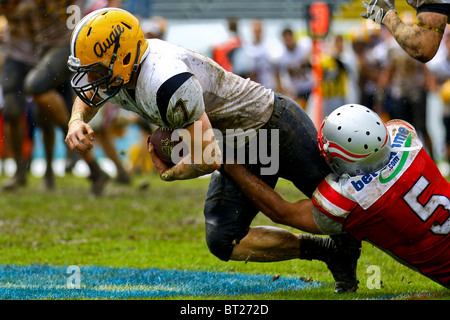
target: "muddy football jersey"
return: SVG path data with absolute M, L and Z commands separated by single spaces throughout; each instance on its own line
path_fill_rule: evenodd
M 361 176 L 341 178 L 334 174 L 329 175 L 318 187 L 313 195 L 314 213 L 318 226 L 325 231 L 333 224 L 339 224 L 344 232 L 348 233 L 360 240 L 365 240 L 372 243 L 401 262 L 446 286 L 450 286 L 450 185 L 441 174 L 433 161 L 424 150 L 415 130 L 411 125 L 403 121 L 392 121 L 387 124 L 391 137 L 393 150 L 389 163 L 378 172 Z
M 225 133 L 225 129 L 259 129 L 268 121 L 272 114 L 274 101 L 274 94 L 272 90 L 268 89 L 257 83 L 226 71 L 211 59 L 203 55 L 158 39 L 147 40 L 149 44 L 146 57 L 142 64 L 135 91 L 135 97 L 131 96 L 129 91 L 123 89 L 110 101 L 128 110 L 135 112 L 151 123 L 172 128 L 183 128 L 191 124 L 206 112 L 213 127 Z

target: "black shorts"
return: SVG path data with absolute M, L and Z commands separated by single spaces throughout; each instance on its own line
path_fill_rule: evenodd
M 450 4 L 424 4 L 417 9 L 417 14 L 424 12 L 430 12 L 442 14 L 449 16 L 450 14 Z
M 293 99 L 276 94 L 273 114 L 267 124 L 262 128 L 267 130 L 278 129 L 279 139 L 279 168 L 275 174 L 267 175 L 262 174 L 261 168 L 265 166 L 260 163 L 246 166 L 250 171 L 266 182 L 269 186 L 274 187 L 280 177 L 291 181 L 306 197 L 311 197 L 313 192 L 321 181 L 332 171 L 320 154 L 317 143 L 317 129 L 305 111 Z M 234 244 L 239 242 L 247 233 L 251 223 L 259 210 L 251 204 L 232 180 L 223 170 L 218 170 L 212 174 L 204 209 L 207 243 L 211 252 L 221 259 L 227 261 L 231 255 Z

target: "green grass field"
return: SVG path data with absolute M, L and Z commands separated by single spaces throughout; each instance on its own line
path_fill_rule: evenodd
M 267 263 L 222 262 L 209 253 L 204 238 L 203 206 L 209 179 L 200 179 L 168 183 L 162 182 L 154 175 L 135 177 L 131 186 L 123 186 L 112 183 L 108 185 L 104 197 L 92 198 L 89 192 L 90 185 L 88 180 L 71 176 L 57 178 L 55 192 L 45 192 L 40 189 L 41 180 L 31 177 L 28 186 L 15 193 L 3 193 L 0 197 L 0 256 L 2 265 L 30 265 L 41 264 L 55 266 L 65 266 L 69 265 L 174 269 L 269 275 L 293 278 L 311 279 L 323 284 L 318 288 L 295 291 L 281 291 L 259 295 L 229 296 L 177 296 L 167 299 L 222 299 L 257 300 L 272 299 L 276 300 L 359 299 L 433 299 L 446 300 L 450 298 L 450 292 L 424 277 L 403 266 L 384 253 L 364 242 L 361 257 L 358 264 L 358 276 L 361 288 L 355 293 L 339 295 L 333 294 L 334 282 L 324 263 L 315 261 L 290 260 L 285 262 Z M 371 274 L 366 271 L 371 264 L 380 267 L 382 284 L 380 289 L 368 289 L 367 282 Z M 276 189 L 288 199 L 294 200 L 299 197 L 298 191 L 287 181 L 281 180 Z M 274 225 L 269 219 L 259 214 L 253 225 Z

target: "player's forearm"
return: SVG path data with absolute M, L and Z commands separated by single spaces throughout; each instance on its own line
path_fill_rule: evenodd
M 172 167 L 161 174 L 161 179 L 165 181 L 184 180 L 193 179 L 204 175 L 209 174 L 216 170 L 220 168 L 220 164 L 215 163 L 210 165 L 207 164 L 203 165 L 197 165 L 193 164 L 185 163 L 185 161 L 181 161 L 181 162 Z
M 222 156 L 219 146 L 214 139 L 211 143 L 206 145 L 206 146 L 210 152 L 206 152 L 205 149 L 199 149 L 202 151 L 200 156 L 195 156 L 196 149 L 191 149 L 191 152 L 183 159 L 179 163 L 165 171 L 161 175 L 161 179 L 167 181 L 193 179 L 211 173 L 220 168 Z
M 417 15 L 417 24 L 409 25 L 403 22 L 395 12 L 390 12 L 384 19 L 383 24 L 391 33 L 402 48 L 412 57 L 422 62 L 426 62 L 432 59 L 438 50 L 440 42 L 442 38 L 442 34 L 446 26 L 447 17 L 444 15 L 426 12 Z
M 274 222 L 293 227 L 303 231 L 318 234 L 322 233 L 314 221 L 312 210 L 312 201 L 309 199 L 302 199 L 294 203 L 291 203 L 283 199 L 276 191 L 250 172 L 242 165 L 229 165 L 225 164 L 225 170 L 245 195 L 252 203 L 257 208 Z
M 90 107 L 83 102 L 82 100 L 77 97 L 74 102 L 72 109 L 71 117 L 69 121 L 69 126 L 71 125 L 70 124 L 77 120 L 82 120 L 82 121 L 87 123 L 94 117 L 97 112 L 99 108 L 96 108 Z
M 258 209 L 275 222 L 285 223 L 284 219 L 280 217 L 284 211 L 282 207 L 288 204 L 280 195 L 265 183 L 250 172 L 242 165 L 238 164 L 229 165 L 225 164 L 225 170 L 245 195 Z

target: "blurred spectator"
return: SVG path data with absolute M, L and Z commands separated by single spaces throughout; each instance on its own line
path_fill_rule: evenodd
M 252 41 L 248 41 L 243 44 L 244 50 L 249 59 L 250 66 L 248 70 L 247 76 L 254 81 L 261 83 L 264 86 L 268 88 L 275 89 L 276 87 L 274 67 L 270 57 L 267 44 L 264 40 L 264 33 L 263 22 L 258 19 L 252 20 L 251 28 L 253 37 Z
M 371 29 L 359 27 L 352 31 L 352 48 L 357 60 L 358 74 L 357 78 L 359 95 L 358 102 L 363 105 L 373 110 L 375 106 L 375 93 L 377 88 L 378 74 L 382 66 L 382 57 L 377 56 L 374 49 L 378 41 L 379 35 L 379 29 Z
M 389 56 L 389 61 L 381 71 L 379 78 L 379 85 L 382 92 L 384 92 L 383 107 L 388 113 L 391 119 L 402 119 L 412 124 L 425 144 L 430 155 L 433 151 L 432 144 L 426 125 L 426 116 L 427 94 L 431 80 L 431 75 L 426 65 L 412 58 L 399 47 L 390 49 Z
M 439 50 L 435 58 L 427 64 L 430 71 L 433 75 L 435 80 L 436 88 L 435 92 L 437 93 L 442 100 L 443 104 L 443 122 L 445 130 L 445 143 L 444 162 L 437 165 L 442 168 L 447 176 L 450 172 L 450 167 L 447 166 L 450 159 L 450 79 L 450 32 L 445 32 L 443 39 L 443 44 Z M 447 163 L 446 167 L 444 163 Z
M 312 69 L 311 65 L 312 43 L 311 39 L 307 37 L 302 38 L 298 44 L 295 38 L 292 29 L 287 28 L 282 31 L 283 44 L 284 42 L 283 52 L 277 64 L 276 72 L 277 90 L 281 93 L 288 95 L 297 101 L 302 108 L 306 109 L 306 104 L 311 93 L 313 86 Z
M 444 103 L 443 118 L 443 120 L 445 128 L 445 137 L 446 135 L 445 144 L 445 154 L 444 158 L 447 164 L 450 158 L 450 80 L 446 80 L 440 87 L 439 93 L 443 103 Z M 446 175 L 450 174 L 449 173 L 448 170 Z
M 212 58 L 226 70 L 234 73 L 234 68 L 233 63 L 234 59 L 233 55 L 235 54 L 236 49 L 241 48 L 242 44 L 241 38 L 238 33 L 238 21 L 234 18 L 228 18 L 228 27 L 229 35 L 228 39 L 224 42 L 217 45 L 212 48 Z
M 138 17 L 143 18 L 145 19 L 150 17 L 152 11 L 151 8 L 152 4 L 152 0 L 124 0 L 119 2 L 121 3 L 124 9 Z M 114 6 L 119 7 L 119 5 L 111 5 L 109 6 Z
M 164 39 L 167 28 L 167 21 L 165 18 L 157 16 L 153 16 L 140 22 L 141 27 L 144 33 L 144 36 L 148 39 L 156 38 L 160 39 Z
M 350 80 L 348 68 L 344 63 L 341 56 L 344 49 L 344 41 L 342 35 L 335 35 L 332 40 L 333 42 L 328 52 L 323 52 L 320 60 L 323 78 L 321 80 L 323 111 L 323 117 L 328 116 L 335 109 L 347 103 L 347 99 L 349 88 L 349 82 Z
M 83 11 L 84 15 L 85 15 L 96 10 L 106 7 L 121 7 L 122 5 L 122 0 L 84 0 L 77 3 L 81 6 L 82 6 Z

